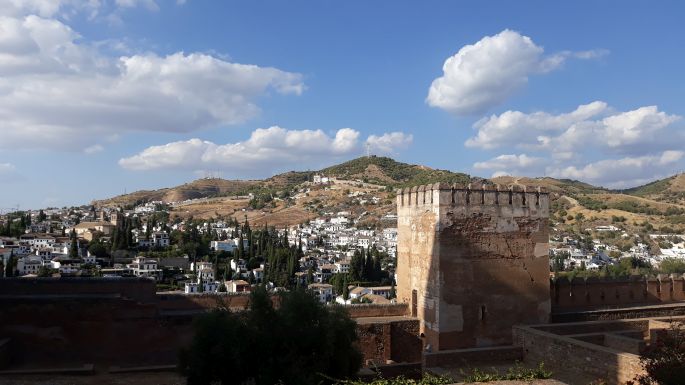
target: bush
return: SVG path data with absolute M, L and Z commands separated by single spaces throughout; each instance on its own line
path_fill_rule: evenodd
M 473 369 L 472 373 L 464 376 L 464 382 L 468 383 L 473 382 L 484 382 L 510 380 L 519 380 L 528 381 L 536 379 L 547 379 L 551 378 L 552 372 L 545 369 L 543 361 L 535 368 L 525 368 L 518 362 L 514 367 L 510 367 L 506 373 L 502 374 L 495 371 L 491 372 L 485 372 L 478 369 Z
M 391 379 L 378 378 L 370 382 L 358 380 L 352 381 L 350 380 L 337 382 L 337 384 L 344 385 L 445 385 L 454 383 L 454 380 L 443 376 L 434 376 L 426 373 L 421 379 L 417 380 L 405 378 L 401 376 Z
M 181 351 L 179 366 L 182 374 L 186 375 L 188 384 L 208 384 L 212 383 L 233 384 L 253 383 L 257 385 L 288 384 L 315 384 L 326 383 L 328 378 L 346 378 L 357 373 L 361 365 L 362 356 L 357 347 L 356 325 L 343 308 L 337 306 L 325 307 L 311 294 L 303 290 L 297 290 L 280 293 L 280 307 L 275 309 L 270 297 L 263 288 L 258 288 L 251 294 L 250 311 L 243 313 L 232 313 L 226 310 L 216 310 L 197 319 L 194 326 L 195 334 L 190 347 Z
M 659 336 L 657 343 L 650 346 L 646 352 L 642 355 L 641 360 L 647 374 L 636 377 L 636 381 L 641 385 L 682 385 L 685 378 L 685 329 L 683 323 L 673 323 L 671 327 L 666 332 Z

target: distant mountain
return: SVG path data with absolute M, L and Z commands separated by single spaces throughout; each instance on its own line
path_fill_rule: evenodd
M 320 171 L 323 175 L 348 179 L 357 179 L 376 184 L 396 188 L 440 182 L 466 184 L 471 181 L 471 177 L 463 173 L 457 173 L 446 170 L 433 169 L 425 166 L 415 165 L 399 162 L 387 157 L 383 157 L 372 156 L 358 158 L 344 163 L 326 168 Z

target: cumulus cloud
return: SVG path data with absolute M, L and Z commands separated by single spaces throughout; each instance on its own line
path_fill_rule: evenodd
M 682 164 L 682 153 L 674 143 L 682 143 L 685 138 L 682 132 L 681 117 L 660 111 L 657 106 L 647 106 L 628 111 L 617 111 L 601 100 L 577 107 L 573 112 L 554 114 L 543 112 L 524 113 L 520 111 L 509 111 L 482 119 L 474 124 L 477 134 L 465 142 L 465 146 L 489 150 L 498 148 L 503 150 L 524 149 L 534 154 L 502 155 L 488 161 L 474 163 L 475 170 L 493 170 L 494 174 L 533 175 L 548 175 L 565 178 L 577 179 L 610 187 L 620 188 L 650 181 L 674 173 Z
M 525 154 L 504 154 L 483 162 L 477 162 L 472 166 L 477 170 L 491 170 L 493 177 L 504 175 L 527 175 L 538 176 L 543 169 L 546 162 L 544 158 L 529 156 Z
M 493 36 L 486 36 L 476 43 L 462 47 L 457 53 L 446 60 L 443 66 L 443 75 L 432 82 L 426 101 L 431 106 L 440 108 L 458 115 L 470 115 L 484 112 L 492 107 L 500 104 L 527 84 L 529 76 L 554 70 L 561 66 L 568 58 L 589 59 L 604 55 L 607 51 L 586 51 L 575 53 L 567 51 L 548 56 L 544 56 L 544 49 L 534 43 L 530 37 L 522 35 L 518 32 L 507 29 Z
M 477 134 L 465 142 L 465 146 L 486 149 L 506 147 L 515 147 L 521 149 L 535 149 L 553 152 L 557 159 L 571 158 L 571 153 L 581 148 L 594 148 L 626 155 L 641 155 L 666 149 L 672 146 L 673 138 L 682 135 L 674 124 L 680 120 L 680 116 L 668 114 L 658 110 L 658 106 L 647 106 L 624 112 L 613 110 L 605 102 L 596 101 L 585 105 L 580 106 L 570 113 L 552 114 L 545 112 L 524 113 L 519 111 L 507 111 L 499 115 L 494 115 L 480 120 L 474 124 Z
M 98 138 L 133 131 L 189 132 L 202 129 L 242 123 L 259 113 L 258 99 L 270 92 L 299 95 L 305 90 L 301 75 L 273 68 L 232 62 L 201 53 L 176 53 L 164 56 L 152 53 L 115 57 L 105 55 L 93 45 L 83 43 L 81 37 L 67 25 L 58 20 L 34 15 L 22 16 L 0 16 L 0 133 L 3 137 L 0 147 L 45 147 L 74 150 L 94 145 Z M 60 11 L 36 0 L 34 7 L 47 15 Z
M 413 135 L 400 132 L 394 132 L 390 133 L 387 133 L 380 136 L 374 135 L 369 136 L 366 142 L 369 146 L 369 150 L 374 153 L 387 154 L 395 154 L 397 151 L 405 149 L 413 142 Z
M 670 150 L 656 155 L 636 157 L 626 157 L 618 159 L 607 159 L 587 164 L 581 167 L 571 166 L 549 170 L 549 175 L 562 178 L 576 179 L 599 184 L 612 188 L 621 188 L 632 187 L 671 175 L 677 172 L 678 161 L 682 159 L 685 154 L 683 151 Z
M 332 158 L 344 157 L 361 153 L 360 132 L 350 128 L 339 129 L 332 137 L 321 130 L 291 130 L 276 126 L 254 130 L 247 141 L 220 145 L 212 142 L 195 139 L 175 142 L 164 145 L 149 147 L 136 155 L 118 160 L 120 166 L 127 169 L 140 171 L 170 168 L 180 168 L 193 170 L 218 168 L 238 172 L 268 169 L 281 169 L 289 167 L 300 167 Z M 380 136 L 373 135 L 366 140 L 371 146 L 381 143 L 389 149 L 391 145 L 406 146 L 408 136 L 402 133 L 393 133 Z
M 573 126 L 578 123 L 585 121 L 606 111 L 608 105 L 604 102 L 596 101 L 591 103 L 580 106 L 572 112 L 555 115 L 545 112 L 536 112 L 528 114 L 518 111 L 507 111 L 499 115 L 494 115 L 482 119 L 474 124 L 474 128 L 478 131 L 476 136 L 468 139 L 465 143 L 467 147 L 474 147 L 486 149 L 515 145 L 521 147 L 541 144 L 545 145 L 550 135 L 556 134 Z

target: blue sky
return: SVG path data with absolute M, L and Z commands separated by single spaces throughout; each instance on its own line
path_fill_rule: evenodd
M 616 188 L 633 186 L 680 171 L 683 167 L 683 67 L 684 6 L 675 1 L 581 1 L 564 3 L 543 1 L 421 1 L 304 1 L 0 0 L 0 181 L 0 209 L 19 205 L 23 208 L 82 204 L 128 191 L 169 187 L 215 172 L 226 178 L 260 178 L 288 170 L 317 169 L 362 155 L 368 145 L 373 153 L 404 161 L 488 177 L 503 174 L 565 177 Z

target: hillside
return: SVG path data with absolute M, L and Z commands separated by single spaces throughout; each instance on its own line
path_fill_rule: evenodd
M 467 184 L 471 181 L 469 175 L 462 173 L 455 173 L 450 171 L 433 169 L 425 166 L 407 164 L 399 162 L 387 157 L 373 157 L 362 157 L 337 165 L 326 168 L 320 171 L 323 175 L 347 179 L 358 179 L 367 182 L 397 188 L 439 182 Z
M 444 170 L 435 170 L 424 166 L 414 165 L 398 162 L 388 157 L 363 157 L 317 171 L 291 171 L 273 176 L 264 180 L 227 180 L 215 178 L 209 179 L 201 179 L 175 187 L 153 190 L 143 190 L 102 200 L 92 201 L 94 206 L 130 206 L 150 201 L 159 200 L 166 202 L 178 202 L 190 199 L 209 198 L 236 195 L 244 195 L 251 192 L 256 193 L 273 193 L 279 190 L 287 190 L 311 180 L 313 175 L 318 173 L 326 176 L 362 181 L 392 188 L 439 182 L 458 183 L 467 183 L 471 180 L 468 175 Z
M 259 181 L 227 180 L 215 178 L 209 179 L 201 179 L 175 187 L 156 190 L 143 190 L 118 196 L 108 199 L 92 201 L 91 204 L 97 207 L 106 206 L 113 206 L 130 207 L 139 204 L 152 201 L 174 202 L 178 202 L 186 200 L 213 197 L 241 194 L 250 189 L 261 185 L 265 182 Z
M 550 192 L 565 195 L 572 195 L 584 193 L 607 192 L 608 190 L 575 180 L 565 179 L 556 179 L 548 177 L 535 178 L 525 177 L 502 176 L 489 179 L 491 182 L 505 186 L 513 184 L 517 184 L 531 186 L 540 186 L 545 188 Z
M 325 213 L 347 211 L 371 225 L 379 223 L 384 215 L 395 211 L 392 189 L 436 182 L 467 184 L 471 181 L 486 181 L 466 174 L 398 162 L 388 157 L 363 157 L 316 171 L 290 171 L 262 180 L 247 180 L 201 179 L 178 186 L 151 191 L 141 191 L 93 202 L 97 206 L 119 206 L 129 208 L 148 201 L 182 202 L 192 200 L 187 203 L 178 203 L 172 208 L 171 216 L 205 218 L 230 216 L 258 223 L 267 223 L 280 226 L 300 223 Z M 632 231 L 645 231 L 651 228 L 668 232 L 685 230 L 685 175 L 681 174 L 628 190 L 614 191 L 594 186 L 580 181 L 545 177 L 539 178 L 505 176 L 493 178 L 488 181 L 505 187 L 514 184 L 545 187 L 551 194 L 551 218 L 560 231 L 585 229 L 598 225 L 615 224 Z M 339 182 L 331 186 L 314 185 L 310 183 L 314 174 L 338 178 Z M 249 193 L 254 194 L 255 200 L 244 197 Z
M 644 185 L 629 189 L 623 190 L 623 193 L 636 196 L 650 199 L 662 202 L 685 204 L 685 174 L 681 173 L 670 177 L 652 182 Z

